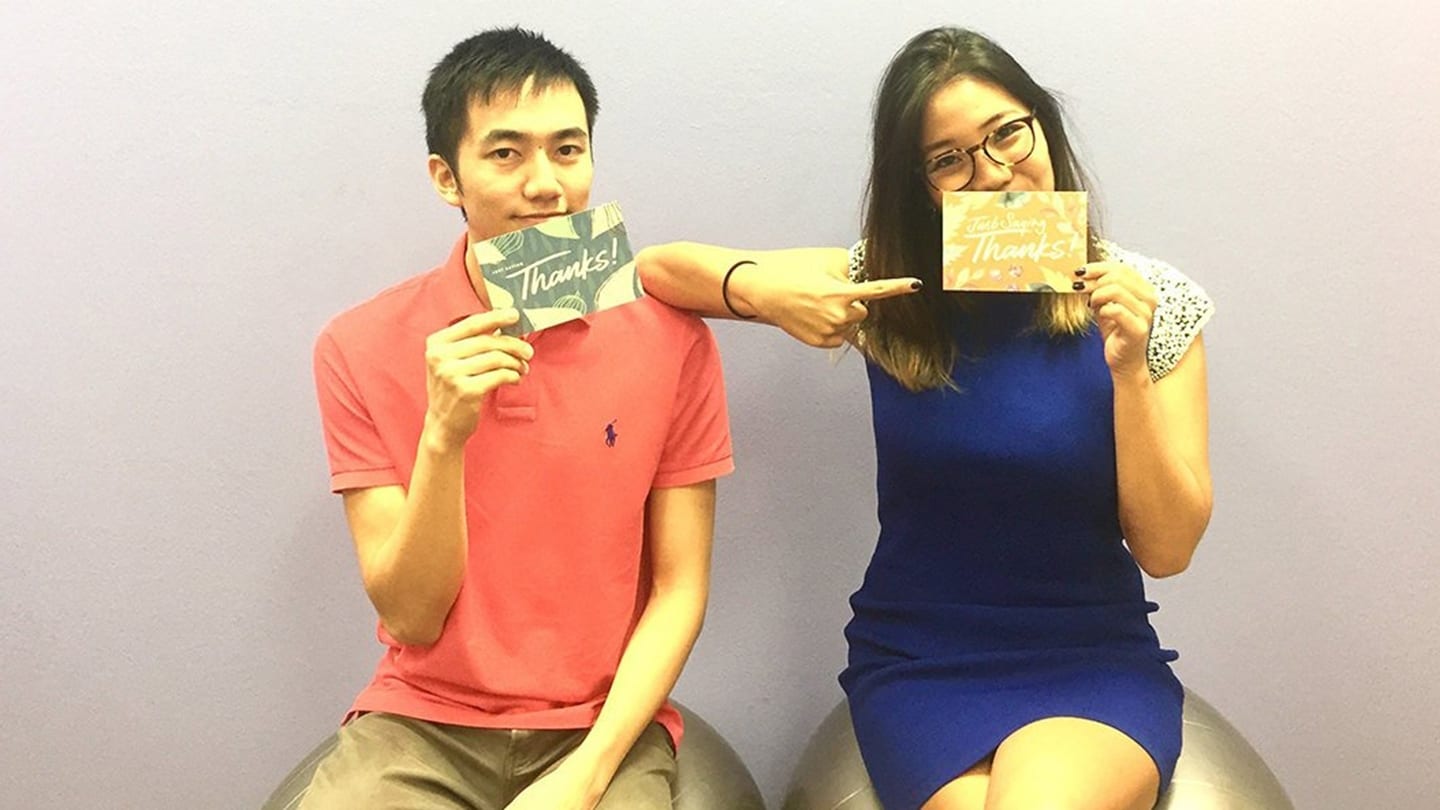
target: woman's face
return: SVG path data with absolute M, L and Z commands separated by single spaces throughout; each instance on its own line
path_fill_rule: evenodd
M 952 150 L 968 150 L 991 139 L 992 152 L 1002 151 L 996 146 L 1008 137 L 1024 137 L 1023 126 L 1014 122 L 1034 113 L 1000 87 L 983 80 L 962 76 L 953 80 L 931 97 L 924 113 L 919 147 L 923 164 Z M 1056 185 L 1046 138 L 1038 119 L 1032 123 L 1034 147 L 1028 158 L 1007 168 L 987 156 L 983 148 L 972 150 L 973 174 L 964 191 L 1053 191 Z M 938 209 L 943 193 L 921 179 Z M 965 159 L 957 154 L 943 160 L 947 164 L 954 158 Z

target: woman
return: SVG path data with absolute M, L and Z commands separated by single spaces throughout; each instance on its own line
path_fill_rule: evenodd
M 1075 807 L 1148 809 L 1167 783 L 1179 753 L 1182 690 L 1150 624 L 1140 571 L 1166 577 L 1185 569 L 1211 515 L 1204 354 L 1199 332 L 1213 308 L 1204 293 L 1176 270 L 1090 235 L 1089 262 L 1076 271 L 1075 294 L 944 293 L 940 288 L 941 192 L 959 190 L 1081 190 L 1084 179 L 1066 138 L 1058 104 L 1001 47 L 959 28 L 924 31 L 904 46 L 887 69 L 877 98 L 869 197 L 862 241 L 855 248 L 746 252 L 688 243 L 643 250 L 639 268 L 647 290 L 672 304 L 713 315 L 762 319 L 813 345 L 855 344 L 867 359 L 876 442 L 880 536 L 846 629 L 850 663 L 841 675 L 864 759 L 878 793 L 887 808 Z

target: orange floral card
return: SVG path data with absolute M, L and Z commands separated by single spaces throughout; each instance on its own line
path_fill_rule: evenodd
M 1087 196 L 1085 192 L 958 192 L 944 193 L 942 223 L 942 256 L 943 290 L 1005 292 L 1073 292 L 1074 270 L 1087 262 Z

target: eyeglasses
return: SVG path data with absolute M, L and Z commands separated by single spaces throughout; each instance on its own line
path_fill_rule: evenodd
M 1036 116 L 1032 114 L 1002 123 L 988 134 L 982 142 L 970 147 L 949 150 L 924 161 L 922 171 L 927 183 L 936 190 L 942 192 L 962 190 L 973 181 L 976 167 L 976 153 L 982 150 L 990 161 L 1004 168 L 1010 168 L 1028 159 L 1035 149 L 1036 141 L 1033 124 Z

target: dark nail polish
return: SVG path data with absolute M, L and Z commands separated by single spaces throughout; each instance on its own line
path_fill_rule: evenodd
M 1073 283 L 1072 288 L 1076 291 L 1083 291 L 1085 288 L 1085 281 L 1077 281 Z
M 1086 274 L 1087 270 L 1086 268 L 1082 266 L 1074 271 L 1075 275 L 1082 277 Z
M 924 285 L 923 280 L 915 280 L 911 285 L 911 289 L 917 291 L 922 289 Z

